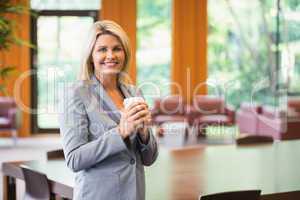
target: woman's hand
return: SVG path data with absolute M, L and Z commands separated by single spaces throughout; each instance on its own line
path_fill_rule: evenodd
M 123 139 L 124 139 L 132 134 L 144 125 L 142 124 L 148 121 L 149 117 L 148 115 L 149 113 L 148 107 L 146 103 L 139 102 L 135 102 L 126 109 L 121 113 L 121 117 L 119 127 L 120 133 Z

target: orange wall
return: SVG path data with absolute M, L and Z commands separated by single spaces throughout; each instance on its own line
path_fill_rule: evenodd
M 181 86 L 181 93 L 176 87 L 172 87 L 172 94 L 182 94 L 187 102 L 191 102 L 193 94 L 207 94 L 207 88 L 205 84 L 207 77 L 207 26 L 207 0 L 173 0 L 172 39 L 172 80 Z
M 22 104 L 28 107 L 30 106 L 30 77 L 28 77 L 21 82 L 21 84 L 16 84 L 16 80 L 23 74 L 30 70 L 30 51 L 28 47 L 22 46 L 12 45 L 8 52 L 4 52 L 4 61 L 6 66 L 11 65 L 17 68 L 17 76 L 13 77 L 9 82 L 9 86 L 8 88 L 10 96 L 14 96 L 18 104 Z M 30 37 L 30 32 L 29 28 L 30 18 L 28 14 L 23 14 L 19 15 L 8 15 L 10 19 L 15 21 L 17 25 L 16 33 L 20 38 L 24 40 L 29 41 Z M 30 114 L 21 109 L 22 113 L 22 121 L 20 129 L 18 131 L 18 135 L 23 137 L 24 136 L 30 136 Z M 12 3 L 16 3 L 21 4 L 25 6 L 29 6 L 29 0 L 11 0 Z M 19 85 L 19 89 L 17 88 Z
M 136 5 L 136 0 L 102 0 L 102 2 L 100 14 L 100 19 L 107 19 L 112 20 L 116 22 L 120 25 L 121 25 L 128 35 L 130 39 L 132 52 L 131 63 L 130 67 L 128 72 L 131 80 L 132 84 L 136 83 L 136 32 L 136 16 L 137 12 Z

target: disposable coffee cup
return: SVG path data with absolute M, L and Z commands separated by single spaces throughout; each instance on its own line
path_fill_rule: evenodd
M 128 97 L 130 98 L 125 98 L 123 102 L 123 104 L 125 108 L 126 109 L 130 107 L 130 105 L 131 105 L 136 102 L 143 102 L 144 104 L 145 100 L 141 97 Z
M 136 102 L 143 102 L 144 104 L 145 100 L 141 97 L 128 97 L 130 98 L 125 98 L 123 102 L 123 104 L 125 108 L 126 109 L 130 107 L 130 105 L 131 105 Z M 134 140 L 136 136 L 136 134 L 132 134 L 131 136 L 130 134 L 130 140 Z

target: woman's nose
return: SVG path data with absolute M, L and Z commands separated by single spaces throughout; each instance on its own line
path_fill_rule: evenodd
M 107 51 L 106 57 L 107 56 L 109 58 L 113 58 L 115 56 L 113 51 L 111 50 Z

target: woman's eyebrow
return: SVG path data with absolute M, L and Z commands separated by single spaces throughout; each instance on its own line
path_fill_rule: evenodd
M 96 47 L 99 47 L 97 48 L 102 47 L 109 47 L 106 45 L 96 45 Z M 122 47 L 122 45 L 118 44 L 114 45 L 111 47 Z

